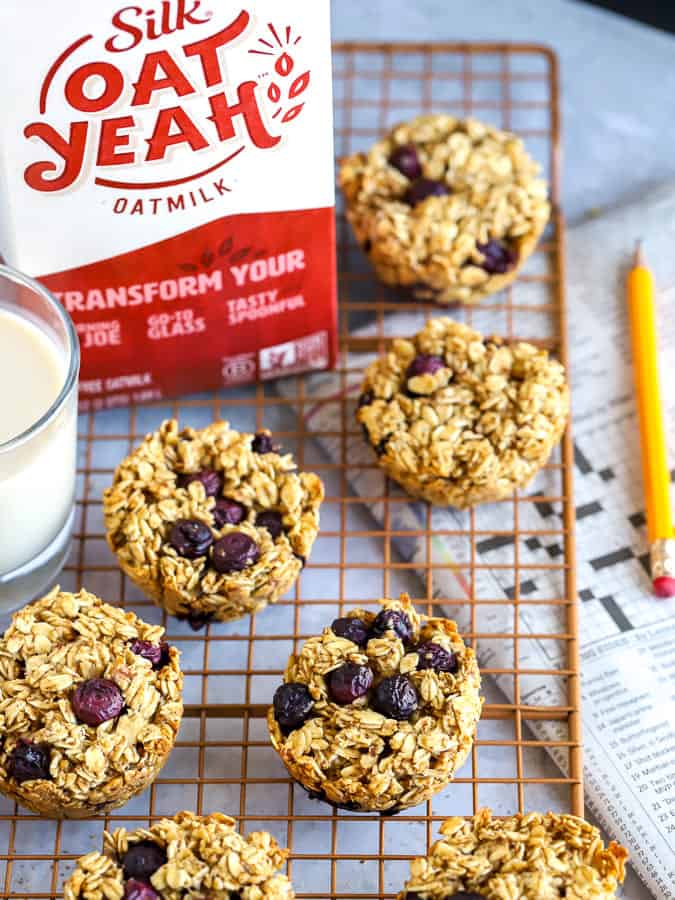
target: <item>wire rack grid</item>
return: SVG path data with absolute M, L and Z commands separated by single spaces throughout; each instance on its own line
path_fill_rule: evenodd
M 383 348 L 396 329 L 397 313 L 438 314 L 438 308 L 422 306 L 376 284 L 341 215 L 338 222 L 342 362 L 337 374 L 342 390 L 335 399 L 338 428 L 325 434 L 308 425 L 305 413 L 316 400 L 305 377 L 285 381 L 282 393 L 270 382 L 162 404 L 81 416 L 79 437 L 78 518 L 71 556 L 60 581 L 65 589 L 87 588 L 167 627 L 169 638 L 184 654 L 186 714 L 176 747 L 162 775 L 146 793 L 110 815 L 85 822 L 45 822 L 6 801 L 0 803 L 0 898 L 56 898 L 77 857 L 100 844 L 102 828 L 141 825 L 184 808 L 207 812 L 218 809 L 236 817 L 243 831 L 266 827 L 291 851 L 287 868 L 300 898 L 381 898 L 395 896 L 407 875 L 410 858 L 426 852 L 444 816 L 469 814 L 487 804 L 503 815 L 546 803 L 582 815 L 583 803 L 573 536 L 572 449 L 569 431 L 546 469 L 546 490 L 522 492 L 500 505 L 499 528 L 489 506 L 460 515 L 450 537 L 464 550 L 456 563 L 467 589 L 464 595 L 444 598 L 470 612 L 465 638 L 477 646 L 508 642 L 509 664 L 482 664 L 486 688 L 495 679 L 508 686 L 506 699 L 491 688 L 472 754 L 453 786 L 433 801 L 393 817 L 334 811 L 294 787 L 269 745 L 263 716 L 290 652 L 346 609 L 406 589 L 425 612 L 435 608 L 434 582 L 445 564 L 434 555 L 434 540 L 441 538 L 430 508 L 424 511 L 424 527 L 408 529 L 405 536 L 421 543 L 424 559 L 401 559 L 392 522 L 397 506 L 407 502 L 403 494 L 381 476 L 377 495 L 359 496 L 353 489 L 352 441 L 360 440 L 347 387 L 362 364 Z M 309 563 L 291 594 L 255 617 L 197 632 L 156 610 L 120 573 L 105 546 L 100 496 L 119 460 L 149 431 L 171 414 L 196 428 L 223 417 L 243 431 L 269 426 L 304 467 L 319 472 L 327 485 L 321 532 Z M 535 337 L 567 361 L 563 283 L 563 222 L 559 204 L 559 127 L 557 66 L 553 53 L 541 46 L 481 44 L 340 44 L 334 47 L 337 157 L 367 146 L 396 122 L 431 109 L 477 117 L 520 134 L 549 177 L 553 207 L 552 225 L 516 285 L 475 310 L 452 310 L 470 324 L 486 317 L 492 330 L 508 337 Z M 531 676 L 544 676 L 558 682 L 564 701 L 533 702 L 522 687 Z M 527 643 L 558 647 L 549 668 L 527 668 Z M 510 585 L 505 595 L 483 588 L 482 572 L 498 570 Z M 522 626 L 531 611 L 551 610 L 551 627 L 533 631 Z M 546 511 L 543 527 L 533 528 L 525 511 L 534 504 Z M 483 625 L 482 611 L 500 608 L 499 631 Z M 554 737 L 537 737 L 529 728 L 535 723 L 554 723 Z M 534 564 L 524 548 L 536 546 L 553 551 Z M 567 774 L 546 761 L 544 750 L 556 753 Z M 532 589 L 539 572 L 546 576 L 547 589 Z M 373 507 L 382 511 L 381 523 L 372 518 Z M 354 333 L 370 322 L 366 338 Z M 335 456 L 324 453 L 331 440 Z

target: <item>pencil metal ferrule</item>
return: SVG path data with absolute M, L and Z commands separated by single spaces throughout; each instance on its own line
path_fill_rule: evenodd
M 653 579 L 662 577 L 675 578 L 675 538 L 669 539 L 660 539 L 653 542 L 650 549 L 650 562 L 651 574 Z

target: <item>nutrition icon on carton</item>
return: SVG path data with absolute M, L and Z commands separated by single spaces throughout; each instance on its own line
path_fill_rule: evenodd
M 276 2 L 272 0 L 162 0 L 141 5 L 69 0 L 59 6 L 26 0 L 22 18 L 3 23 L 13 42 L 4 49 L 14 60 L 3 85 L 10 102 L 1 126 L 0 250 L 9 263 L 40 280 L 56 294 L 75 321 L 82 348 L 81 405 L 86 409 L 136 402 L 332 365 L 336 348 L 332 112 L 328 0 Z M 0 10 L 0 26 L 10 12 Z

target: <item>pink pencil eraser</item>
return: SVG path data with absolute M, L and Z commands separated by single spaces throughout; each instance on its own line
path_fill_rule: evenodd
M 653 589 L 657 597 L 662 598 L 669 598 L 675 596 L 675 578 L 667 576 L 661 576 L 653 579 Z

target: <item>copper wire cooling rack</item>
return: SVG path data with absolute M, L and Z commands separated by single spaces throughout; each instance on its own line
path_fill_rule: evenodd
M 244 831 L 267 827 L 291 852 L 288 869 L 300 898 L 381 898 L 395 895 L 407 874 L 409 859 L 426 851 L 445 815 L 469 814 L 489 803 L 500 815 L 545 805 L 582 815 L 583 807 L 573 532 L 572 449 L 569 433 L 546 470 L 548 493 L 525 491 L 500 507 L 511 510 L 509 527 L 495 530 L 489 506 L 463 515 L 453 537 L 464 541 L 466 553 L 459 563 L 469 596 L 446 599 L 470 605 L 470 642 L 507 641 L 513 645 L 512 664 L 495 668 L 483 664 L 488 699 L 473 753 L 453 786 L 432 802 L 390 818 L 332 810 L 293 787 L 269 745 L 263 716 L 291 650 L 347 608 L 406 588 L 424 610 L 431 611 L 433 586 L 440 564 L 433 555 L 431 511 L 427 511 L 426 526 L 407 535 L 425 539 L 426 557 L 413 563 L 397 556 L 390 514 L 405 498 L 382 477 L 380 495 L 360 499 L 351 490 L 348 439 L 357 434 L 351 401 L 339 398 L 341 430 L 329 436 L 308 432 L 303 418 L 313 399 L 302 376 L 281 394 L 272 382 L 169 403 L 82 416 L 79 445 L 78 521 L 71 557 L 61 580 L 65 589 L 88 589 L 166 625 L 170 640 L 181 649 L 186 677 L 186 716 L 175 751 L 159 779 L 147 793 L 111 815 L 86 822 L 44 822 L 5 801 L 0 806 L 0 898 L 55 898 L 76 857 L 99 845 L 103 827 L 138 826 L 183 808 L 206 812 L 219 809 L 236 817 Z M 198 428 L 221 416 L 241 430 L 270 426 L 303 467 L 319 471 L 327 486 L 320 538 L 297 586 L 282 602 L 253 618 L 196 632 L 152 607 L 121 575 L 104 544 L 100 495 L 121 457 L 169 414 Z M 557 67 L 553 53 L 539 46 L 479 44 L 337 44 L 335 48 L 336 155 L 366 147 L 395 122 L 428 110 L 475 116 L 520 133 L 549 176 L 554 210 L 551 226 L 517 284 L 476 311 L 452 311 L 470 323 L 487 314 L 493 330 L 514 338 L 536 334 L 566 362 L 562 218 L 559 206 L 559 128 Z M 342 219 L 338 221 L 342 350 L 381 351 L 391 314 L 421 307 L 378 286 Z M 532 675 L 544 674 L 564 685 L 564 703 L 533 702 L 521 685 Z M 564 662 L 534 673 L 523 664 L 529 640 L 562 648 Z M 491 566 L 510 573 L 509 600 L 481 593 L 479 573 Z M 522 629 L 522 620 L 534 607 L 562 614 L 562 623 L 534 636 Z M 510 624 L 498 633 L 481 631 L 481 610 L 501 603 Z M 525 505 L 533 503 L 556 512 L 544 518 L 545 528 L 522 530 Z M 523 562 L 524 544 L 552 550 L 539 565 Z M 537 739 L 529 729 L 533 722 L 554 722 L 556 739 Z M 364 322 L 376 322 L 375 337 L 361 342 L 349 335 Z M 338 459 L 328 460 L 316 438 L 337 438 Z M 511 682 L 510 701 L 494 692 L 491 676 Z M 543 570 L 554 589 L 532 590 L 537 570 Z M 546 750 L 554 750 L 565 765 L 567 775 L 547 760 Z M 384 528 L 367 510 L 382 504 Z M 489 546 L 497 551 L 487 563 L 479 548 Z M 351 374 L 346 361 L 339 373 L 343 385 Z

